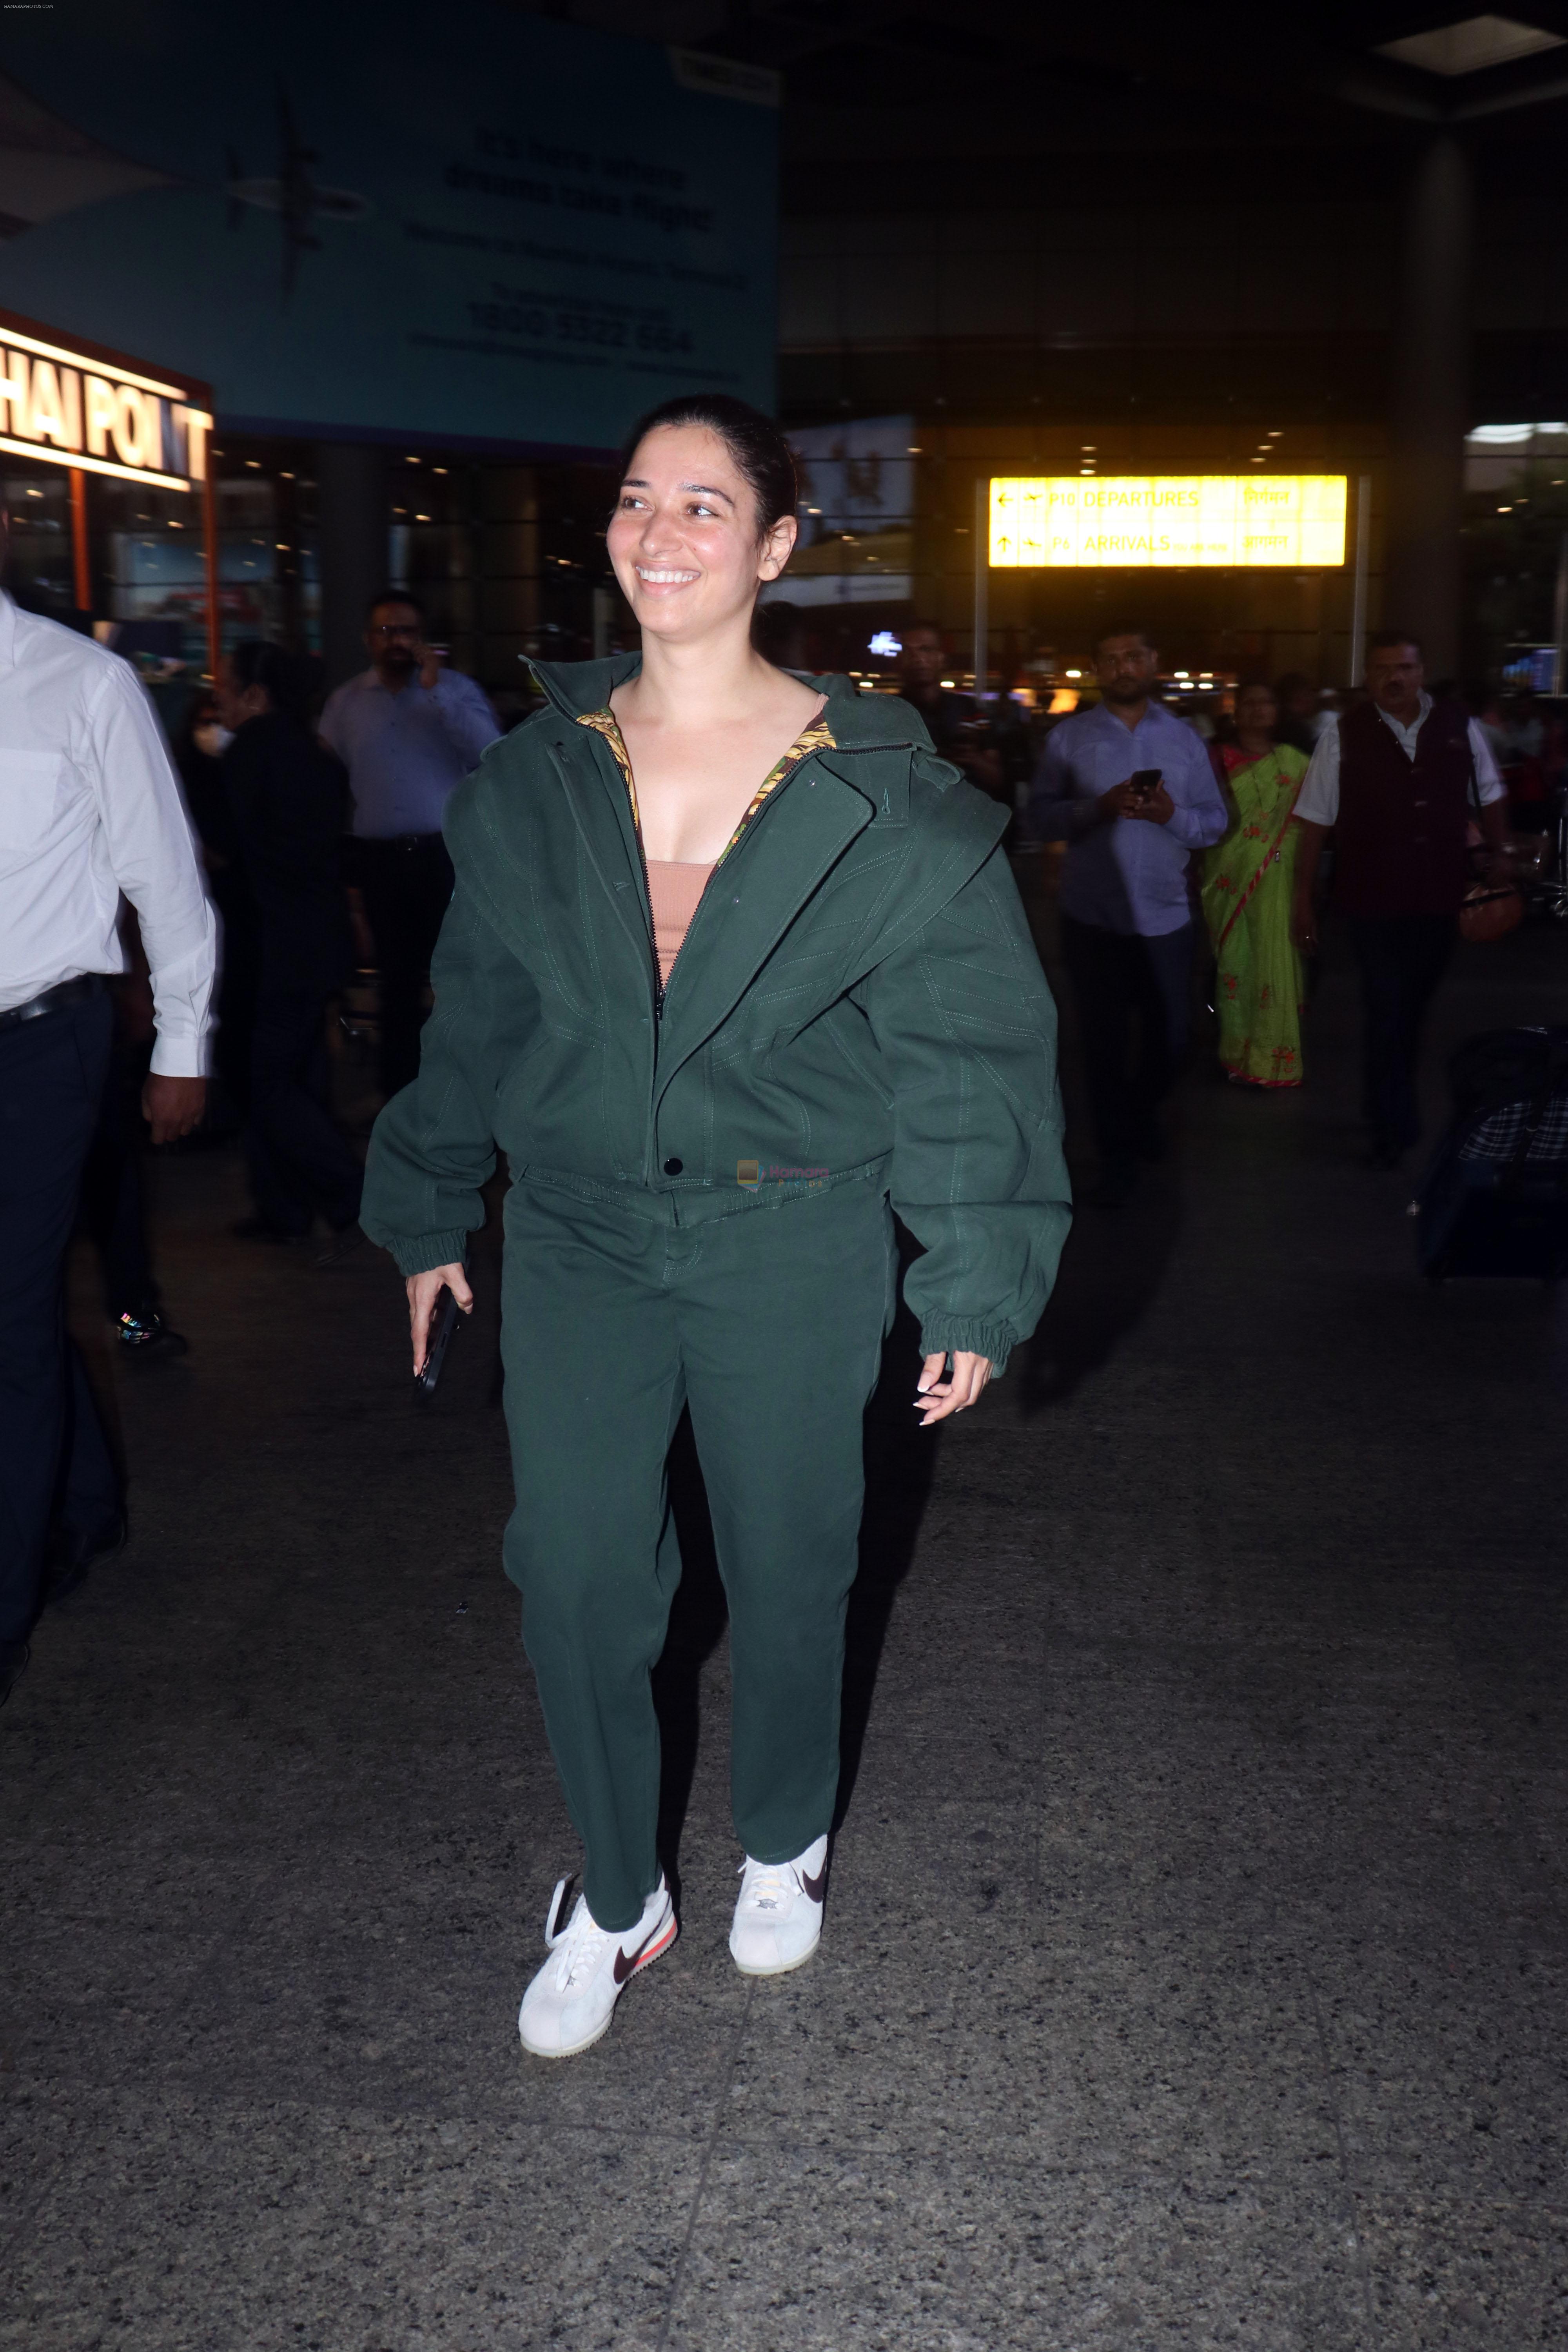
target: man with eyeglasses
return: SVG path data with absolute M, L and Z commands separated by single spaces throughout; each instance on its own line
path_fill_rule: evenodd
M 1155 698 L 1159 657 L 1147 629 L 1116 623 L 1102 630 L 1093 651 L 1101 702 L 1064 719 L 1047 735 L 1035 779 L 1028 817 L 1035 838 L 1068 842 L 1059 897 L 1063 951 L 1078 1000 L 1089 1094 L 1100 1164 L 1100 1202 L 1114 1208 L 1125 1199 L 1140 1161 L 1160 1157 L 1159 1106 L 1179 1066 L 1188 1034 L 1194 933 L 1186 872 L 1191 853 L 1216 843 L 1226 829 L 1226 814 L 1204 741 Z
M 348 768 L 353 809 L 351 873 L 361 890 L 375 947 L 381 983 L 380 1085 L 388 1097 L 411 1081 L 417 1072 L 424 983 L 454 878 L 440 827 L 447 798 L 500 731 L 489 702 L 477 684 L 444 667 L 442 650 L 426 643 L 425 614 L 416 598 L 388 590 L 369 609 L 366 641 L 373 667 L 332 692 L 322 714 L 320 733 Z

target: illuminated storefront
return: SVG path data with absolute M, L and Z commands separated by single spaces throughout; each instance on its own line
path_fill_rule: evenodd
M 211 398 L 205 383 L 0 310 L 0 445 L 6 504 L 12 518 L 11 579 L 19 596 L 33 608 L 79 625 L 153 621 L 163 649 L 191 666 L 213 665 L 219 634 L 216 510 L 210 458 Z

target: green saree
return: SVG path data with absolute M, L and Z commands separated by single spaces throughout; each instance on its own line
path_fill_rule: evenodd
M 1290 934 L 1296 840 L 1291 813 L 1308 762 L 1303 753 L 1285 745 L 1251 758 L 1231 745 L 1219 754 L 1235 820 L 1226 836 L 1205 856 L 1201 897 L 1217 964 L 1216 991 L 1220 1060 L 1234 1078 L 1267 1087 L 1294 1087 L 1302 1081 L 1300 1026 L 1303 963 Z

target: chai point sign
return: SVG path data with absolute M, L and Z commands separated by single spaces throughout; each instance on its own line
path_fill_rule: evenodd
M 159 379 L 109 353 L 52 339 L 37 323 L 0 310 L 0 451 L 52 462 L 84 471 L 186 491 L 206 478 L 206 439 L 214 420 L 198 397 L 206 388 Z
M 1320 568 L 1342 566 L 1346 559 L 1347 479 L 1342 475 L 1268 476 L 997 478 L 990 482 L 989 561 L 996 568 Z

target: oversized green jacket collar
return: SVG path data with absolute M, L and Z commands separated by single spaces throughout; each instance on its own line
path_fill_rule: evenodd
M 932 750 L 931 740 L 922 720 L 910 704 L 887 696 L 858 694 L 853 681 L 839 674 L 815 675 L 802 671 L 791 672 L 801 683 L 828 698 L 825 717 L 839 746 L 847 750 L 888 748 Z M 605 707 L 616 688 L 640 673 L 641 655 L 634 652 L 574 664 L 531 663 L 532 674 L 553 709 L 574 719 Z
M 869 900 L 857 963 L 868 971 L 923 928 L 986 861 L 1005 828 L 1005 813 L 984 796 L 960 788 L 958 772 L 937 756 L 920 715 L 900 699 L 858 694 L 847 677 L 795 673 L 824 695 L 835 746 L 809 754 L 768 803 L 723 865 L 723 921 L 694 924 L 670 979 L 658 1040 L 657 1094 L 725 1022 L 806 900 L 868 826 L 900 835 L 896 887 Z M 625 784 L 604 737 L 575 723 L 581 715 L 605 708 L 614 688 L 640 670 L 640 654 L 625 654 L 588 663 L 532 666 L 549 706 L 489 756 L 524 746 L 547 751 L 594 869 L 643 964 L 651 972 L 653 946 L 644 890 L 637 844 Z M 466 788 L 455 799 L 447 826 L 455 856 L 463 856 L 471 803 Z M 492 853 L 508 849 L 505 800 L 487 795 Z M 509 929 L 509 893 L 486 889 L 492 918 L 504 937 Z M 488 848 L 477 841 L 464 864 L 483 881 Z M 918 759 L 922 786 L 911 807 L 911 777 Z

